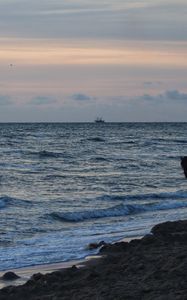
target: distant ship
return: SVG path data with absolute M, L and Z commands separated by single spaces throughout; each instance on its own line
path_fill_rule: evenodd
M 106 123 L 104 122 L 106 121 L 101 118 L 97 117 L 95 120 L 95 123 Z

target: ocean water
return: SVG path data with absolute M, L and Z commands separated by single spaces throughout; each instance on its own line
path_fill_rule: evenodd
M 84 257 L 95 252 L 87 249 L 89 243 L 102 241 L 113 242 L 125 237 L 136 237 L 148 233 L 153 225 L 168 220 L 187 219 L 187 181 L 180 166 L 180 156 L 187 155 L 187 123 L 106 123 L 102 124 L 80 123 L 66 124 L 0 124 L 0 270 L 40 264 L 67 261 Z

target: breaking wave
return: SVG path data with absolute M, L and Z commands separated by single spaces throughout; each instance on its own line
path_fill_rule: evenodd
M 120 204 L 109 208 L 92 210 L 87 211 L 69 212 L 54 212 L 50 214 L 51 217 L 58 220 L 65 222 L 80 222 L 86 220 L 94 219 L 98 218 L 115 217 L 128 216 L 126 215 L 136 214 L 148 211 L 152 211 L 167 210 L 172 209 L 183 208 L 187 207 L 187 202 L 180 202 L 174 201 L 176 202 L 154 203 L 146 204 L 138 205 L 140 204 L 128 205 Z

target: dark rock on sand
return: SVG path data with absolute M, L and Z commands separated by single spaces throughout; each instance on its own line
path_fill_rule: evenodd
M 166 240 L 164 241 L 175 242 L 186 243 L 187 245 L 187 229 L 186 231 L 187 225 L 187 221 L 182 221 L 180 222 L 167 222 L 163 224 L 159 224 L 155 226 L 152 230 L 152 232 L 155 238 L 157 237 L 158 238 Z
M 144 236 L 141 241 L 143 243 L 141 244 L 148 245 L 149 245 L 155 242 L 155 238 L 152 234 L 148 234 Z
M 87 248 L 87 249 L 91 250 L 99 248 L 107 244 L 103 241 L 98 242 L 100 243 L 90 243 Z
M 123 252 L 126 251 L 129 245 L 129 243 L 125 242 L 118 242 L 114 244 L 105 244 L 100 250 L 100 254 L 117 254 L 115 253 L 119 254 L 119 252 Z
M 35 281 L 39 281 L 42 277 L 43 275 L 41 273 L 38 273 L 34 274 L 31 278 L 31 280 Z
M 89 264 L 82 268 L 73 267 L 66 270 L 60 270 L 47 275 L 38 274 L 34 275 L 26 284 L 16 287 L 8 287 L 0 290 L 0 300 L 93 300 L 187 300 L 187 221 L 179 221 L 177 222 L 168 222 L 161 224 L 155 226 L 150 234 L 139 240 L 135 240 L 128 243 L 122 242 L 110 245 L 110 244 L 105 245 L 101 248 L 100 253 L 104 254 L 102 258 L 95 261 L 95 263 Z
M 13 272 L 9 271 L 10 272 L 6 272 L 1 278 L 3 280 L 12 281 L 10 280 L 15 280 L 21 277 L 18 276 L 18 275 Z

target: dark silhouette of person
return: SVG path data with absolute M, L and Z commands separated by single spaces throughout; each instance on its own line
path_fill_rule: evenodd
M 181 166 L 184 172 L 186 179 L 187 177 L 187 156 L 183 156 L 182 158 L 181 156 Z

